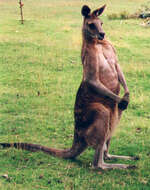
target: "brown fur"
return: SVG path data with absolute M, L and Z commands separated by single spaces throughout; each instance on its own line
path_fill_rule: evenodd
M 122 110 L 126 109 L 129 101 L 129 92 L 125 80 L 124 76 L 117 62 L 116 53 L 113 46 L 104 38 L 105 34 L 102 28 L 102 23 L 98 16 L 105 10 L 105 6 L 90 13 L 90 8 L 87 6 L 83 6 L 82 11 L 82 15 L 84 16 L 83 29 L 82 27 L 83 40 L 81 57 L 83 66 L 83 78 L 80 86 L 77 93 L 76 98 L 74 110 L 75 125 L 73 146 L 70 149 L 62 150 L 55 149 L 46 147 L 39 145 L 24 143 L 1 143 L 2 146 L 7 147 L 12 147 L 19 148 L 31 151 L 42 151 L 51 155 L 64 158 L 74 158 L 84 151 L 88 146 L 92 147 L 96 150 L 93 164 L 95 168 L 99 167 L 103 169 L 112 168 L 128 168 L 124 165 L 105 164 L 103 161 L 103 155 L 108 156 L 108 149 L 110 142 L 111 137 L 114 130 L 121 116 Z M 125 91 L 125 96 L 121 99 L 119 96 L 120 88 L 120 84 L 122 85 Z M 105 144 L 106 148 L 104 149 Z

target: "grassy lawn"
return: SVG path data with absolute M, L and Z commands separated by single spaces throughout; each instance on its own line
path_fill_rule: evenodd
M 107 8 L 102 18 L 107 38 L 110 39 L 117 49 L 119 62 L 124 72 L 131 94 L 131 101 L 128 110 L 124 112 L 122 119 L 113 137 L 110 150 L 111 153 L 117 154 L 141 156 L 139 161 L 116 161 L 122 163 L 135 164 L 138 168 L 134 170 L 124 170 L 94 171 L 91 167 L 94 151 L 91 149 L 86 150 L 76 161 L 65 160 L 52 157 L 41 152 L 35 153 L 12 149 L 0 149 L 0 190 L 32 190 L 36 189 L 65 190 L 150 190 L 150 89 L 150 28 L 141 26 L 142 20 L 137 19 L 121 20 L 108 20 L 107 15 L 111 13 L 118 13 L 125 10 L 132 14 L 144 3 L 150 4 L 149 0 L 130 0 L 122 1 L 116 0 L 108 1 L 91 0 L 87 1 L 81 0 L 26 0 L 23 7 L 25 22 L 22 26 L 19 21 L 20 17 L 19 6 L 16 1 L 10 0 L 0 0 L 0 142 L 26 142 L 42 144 L 50 147 L 63 148 L 71 147 L 74 127 L 73 110 L 76 92 L 81 81 L 82 77 L 82 67 L 80 58 L 81 44 L 81 29 L 82 23 L 81 8 L 84 4 L 88 4 L 93 9 L 107 3 Z

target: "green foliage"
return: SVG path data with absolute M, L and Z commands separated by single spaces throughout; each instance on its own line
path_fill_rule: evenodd
M 108 15 L 108 19 L 112 20 L 116 19 L 120 19 L 119 15 L 116 13 L 112 13 Z
M 0 108 L 0 142 L 31 142 L 58 148 L 65 148 L 70 147 L 72 143 L 74 123 L 73 118 L 73 108 L 76 92 L 82 78 L 82 67 L 80 59 L 81 43 L 81 34 L 82 18 L 80 12 L 82 6 L 85 2 L 79 0 L 75 1 L 71 0 L 70 1 L 60 0 L 55 1 L 49 0 L 25 0 L 23 9 L 25 21 L 23 26 L 20 22 L 19 6 L 16 1 L 0 0 Z M 135 164 L 138 168 L 134 170 L 125 170 L 95 171 L 91 168 L 94 150 L 89 149 L 74 161 L 55 158 L 40 152 L 36 153 L 12 149 L 0 150 L 0 190 L 33 190 L 37 189 L 66 190 L 103 190 L 118 190 L 148 190 L 150 186 L 150 166 L 149 162 L 150 156 L 150 147 L 149 138 L 150 130 L 149 126 L 150 116 L 150 92 L 149 88 L 150 74 L 149 70 L 150 58 L 149 50 L 150 48 L 150 33 L 148 28 L 140 27 L 140 20 L 110 20 L 105 16 L 113 12 L 121 12 L 125 10 L 129 12 L 135 12 L 140 5 L 147 2 L 143 0 L 125 1 L 114 0 L 107 3 L 107 8 L 102 18 L 104 25 L 104 30 L 107 36 L 115 46 L 117 51 L 120 64 L 125 74 L 131 95 L 129 109 L 124 114 L 112 140 L 111 145 L 110 152 L 114 154 L 132 155 L 140 156 L 140 161 L 125 161 L 129 164 Z M 107 2 L 94 0 L 85 3 L 93 8 L 96 8 Z M 125 163 L 126 162 L 118 160 L 113 162 Z
M 128 19 L 130 17 L 128 12 L 126 11 L 122 11 L 122 12 L 118 14 L 116 13 L 112 13 L 108 15 L 108 19 L 112 20 L 119 19 Z
M 111 13 L 107 15 L 108 19 L 113 20 L 119 19 L 122 20 L 127 19 L 140 18 L 145 19 L 150 17 L 150 1 L 149 1 L 144 4 L 140 5 L 140 9 L 139 7 L 133 14 L 133 10 L 132 13 L 132 14 L 127 11 L 126 8 L 122 11 L 119 13 Z

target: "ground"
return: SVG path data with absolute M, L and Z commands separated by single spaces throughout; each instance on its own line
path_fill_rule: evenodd
M 110 152 L 122 155 L 140 156 L 140 161 L 116 161 L 122 163 L 135 164 L 138 168 L 134 170 L 124 170 L 94 171 L 91 167 L 94 151 L 91 149 L 86 150 L 76 161 L 65 160 L 49 156 L 42 153 L 33 153 L 14 149 L 0 150 L 0 190 L 30 190 L 34 189 L 69 190 L 107 190 L 128 190 L 146 190 L 150 189 L 150 166 L 149 162 L 150 156 L 150 143 L 149 139 L 150 129 L 149 127 L 150 115 L 149 109 L 150 105 L 150 86 L 149 88 L 150 74 L 149 66 L 150 62 L 150 28 L 141 26 L 142 20 L 138 19 L 120 20 L 109 20 L 107 15 L 111 13 L 119 13 L 123 10 L 133 14 L 142 4 L 150 2 L 145 0 L 124 1 L 114 0 L 108 2 L 106 1 L 93 0 L 89 1 L 73 0 L 68 1 L 62 0 L 53 1 L 51 0 L 29 0 L 23 1 L 24 5 L 23 9 L 25 22 L 23 26 L 20 22 L 20 15 L 19 4 L 15 1 L 5 0 L 0 0 L 0 111 L 0 142 L 31 142 L 58 148 L 65 148 L 70 147 L 72 143 L 74 123 L 73 116 L 73 109 L 76 92 L 82 78 L 82 67 L 80 57 L 81 45 L 82 41 L 81 36 L 82 19 L 81 12 L 81 8 L 84 4 L 88 4 L 92 9 L 99 7 L 106 3 L 107 7 L 102 17 L 104 24 L 104 30 L 108 39 L 113 43 L 117 51 L 119 62 L 124 72 L 131 95 L 129 107 L 125 112 L 112 140 Z

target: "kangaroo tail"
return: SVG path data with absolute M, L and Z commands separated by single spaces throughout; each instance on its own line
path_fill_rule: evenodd
M 67 158 L 69 159 L 74 158 L 78 156 L 80 154 L 85 150 L 87 146 L 85 142 L 76 142 L 74 139 L 74 142 L 71 148 L 70 149 L 66 149 L 62 150 L 51 148 L 45 146 L 37 145 L 39 144 L 22 143 L 23 142 L 15 143 L 0 143 L 0 147 L 1 146 L 5 148 L 9 148 L 13 147 L 19 149 L 25 150 L 33 152 L 41 151 L 45 153 L 49 154 L 53 156 L 67 159 Z

